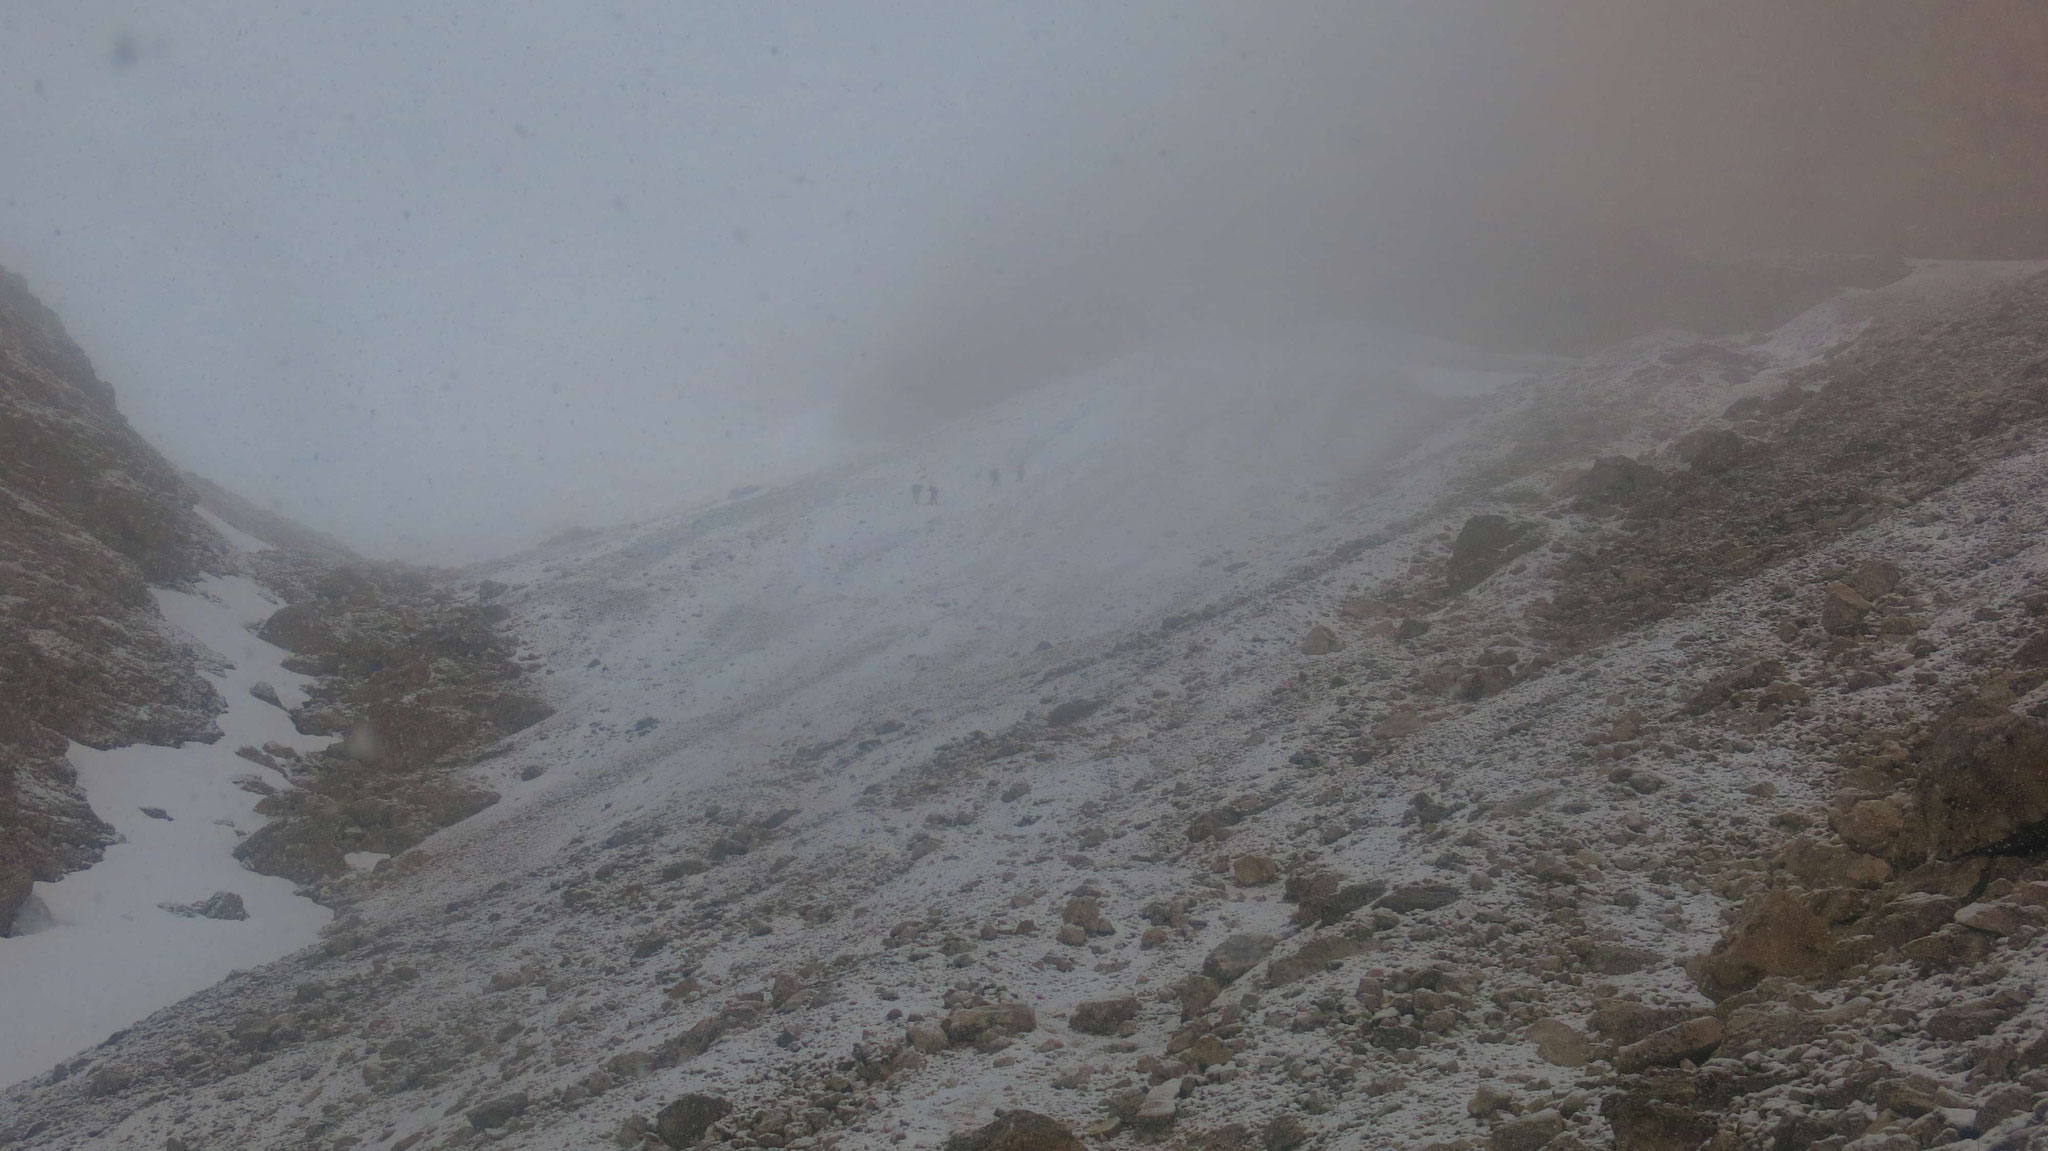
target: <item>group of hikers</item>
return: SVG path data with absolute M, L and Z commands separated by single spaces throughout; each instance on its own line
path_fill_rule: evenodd
M 910 487 L 913 505 L 936 506 L 939 502 L 939 487 L 935 483 L 923 482 L 915 482 Z M 987 474 L 991 487 L 1000 487 L 1002 480 L 1002 467 L 991 467 Z M 1014 482 L 1022 482 L 1024 475 L 1024 466 L 1020 463 L 1013 467 Z

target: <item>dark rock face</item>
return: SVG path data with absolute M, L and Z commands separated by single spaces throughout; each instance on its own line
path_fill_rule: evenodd
M 1047 723 L 1054 727 L 1067 726 L 1085 720 L 1101 708 L 1103 702 L 1096 700 L 1083 699 L 1066 701 L 1052 708 L 1047 717 Z
M 1123 997 L 1117 999 L 1089 1001 L 1078 1004 L 1070 1017 L 1070 1027 L 1074 1030 L 1095 1035 L 1113 1035 L 1124 1024 L 1136 1018 L 1140 1006 L 1138 1000 L 1132 997 Z
M 1925 826 L 1916 846 L 1936 858 L 1949 858 L 2004 845 L 2029 836 L 2048 838 L 2048 721 L 1986 704 L 1974 704 L 1951 711 L 1939 719 L 1919 751 L 1922 770 L 1918 799 Z
M 1064 1125 L 1044 1115 L 1020 1109 L 998 1111 L 994 1121 L 978 1129 L 953 1135 L 946 1144 L 946 1151 L 1085 1151 L 1085 1145 Z
M 1377 880 L 1346 884 L 1340 876 L 1326 874 L 1304 878 L 1299 884 L 1291 882 L 1288 896 L 1298 902 L 1295 919 L 1303 924 L 1334 923 L 1386 894 L 1386 884 Z
M 1804 897 L 1779 889 L 1751 899 L 1716 952 L 1695 961 L 1691 972 L 1704 994 L 1718 1000 L 1753 987 L 1765 977 L 1776 975 L 1811 976 L 1826 971 L 1835 935 L 1827 918 L 1815 912 Z
M 26 869 L 13 868 L 0 872 L 0 938 L 6 938 L 11 932 L 16 914 L 32 893 L 34 879 Z
M 693 1145 L 708 1132 L 713 1124 L 731 1113 L 732 1105 L 724 1098 L 692 1092 L 662 1108 L 655 1116 L 655 1131 L 658 1137 L 670 1147 L 681 1148 Z
M 1278 942 L 1270 935 L 1245 933 L 1230 936 L 1206 957 L 1202 973 L 1222 985 L 1227 985 L 1264 960 Z
M 47 882 L 96 861 L 111 832 L 88 809 L 63 758 L 67 738 L 101 749 L 136 742 L 171 743 L 217 737 L 213 719 L 224 705 L 172 635 L 162 628 L 147 586 L 188 579 L 225 554 L 225 543 L 192 512 L 193 495 L 173 468 L 131 429 L 115 407 L 113 391 L 52 315 L 16 276 L 0 270 L 0 554 L 9 561 L 0 565 L 0 875 L 22 873 Z M 0 913 L 0 935 L 12 919 Z
M 502 1126 L 509 1121 L 525 1113 L 529 1106 L 529 1100 L 524 1091 L 494 1098 L 469 1109 L 465 1116 L 475 1130 L 481 1130 Z
M 1713 1117 L 1693 1108 L 1658 1099 L 1648 1091 L 1609 1095 L 1602 1103 L 1602 1112 L 1613 1128 L 1615 1146 L 1622 1151 L 1692 1151 L 1714 1135 L 1718 1125 Z
M 1598 458 L 1584 476 L 1573 485 L 1572 491 L 1582 505 L 1592 508 L 1633 505 L 1658 493 L 1664 486 L 1663 474 L 1655 468 L 1626 456 L 1607 456 Z
M 1281 987 L 1326 970 L 1359 952 L 1359 945 L 1347 937 L 1339 935 L 1327 935 L 1310 940 L 1288 955 L 1272 960 L 1268 967 L 1267 984 L 1271 987 Z
M 1393 890 L 1379 901 L 1380 906 L 1399 913 L 1407 913 L 1439 909 L 1457 901 L 1460 897 L 1459 890 L 1454 886 L 1442 883 L 1423 883 L 1402 886 Z
M 238 893 L 221 891 L 214 893 L 206 899 L 187 905 L 165 903 L 160 905 L 165 910 L 182 917 L 193 917 L 232 921 L 241 921 L 249 918 L 242 898 Z
M 1447 589 L 1454 594 L 1474 588 L 1514 559 L 1534 546 L 1537 532 L 1529 525 L 1519 524 L 1499 515 L 1486 514 L 1469 517 L 1454 541 L 1446 572 Z

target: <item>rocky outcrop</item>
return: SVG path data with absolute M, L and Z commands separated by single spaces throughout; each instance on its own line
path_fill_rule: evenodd
M 1917 752 L 1918 781 L 1915 796 L 1920 825 L 1908 839 L 1909 850 L 1947 860 L 1979 851 L 2048 847 L 2048 722 L 1981 699 L 1954 708 L 1936 720 Z
M 342 736 L 335 746 L 290 765 L 294 788 L 262 799 L 256 809 L 271 821 L 237 846 L 236 855 L 258 871 L 312 884 L 344 874 L 350 852 L 396 855 L 443 827 L 466 818 L 498 801 L 496 793 L 469 783 L 458 771 L 500 741 L 545 719 L 554 710 L 525 686 L 526 669 L 513 659 L 516 644 L 502 628 L 505 614 L 443 574 L 397 566 L 354 563 L 333 566 L 311 582 L 306 598 L 278 610 L 263 624 L 262 637 L 293 652 L 289 666 L 321 677 L 293 718 L 302 732 Z
M 1454 594 L 1470 590 L 1538 543 L 1540 537 L 1533 525 L 1519 523 L 1501 515 L 1485 514 L 1468 518 L 1453 542 L 1445 577 L 1448 590 Z

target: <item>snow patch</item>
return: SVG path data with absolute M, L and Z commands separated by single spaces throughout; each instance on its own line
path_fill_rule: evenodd
M 273 550 L 273 545 L 232 525 L 204 506 L 195 505 L 194 510 L 196 514 L 237 549 L 246 552 Z
M 158 589 L 154 593 L 165 619 L 226 659 L 228 670 L 210 678 L 228 704 L 219 741 L 167 747 L 138 745 L 102 751 L 73 743 L 68 754 L 93 809 L 122 835 L 99 864 L 51 884 L 36 884 L 27 934 L 0 941 L 0 1085 L 18 1082 L 238 969 L 260 965 L 314 943 L 331 913 L 297 894 L 290 880 L 247 872 L 230 854 L 239 838 L 264 822 L 253 810 L 258 797 L 233 785 L 234 777 L 255 774 L 279 789 L 289 785 L 281 774 L 235 756 L 236 747 L 277 742 L 308 753 L 333 741 L 298 734 L 286 713 L 248 694 L 259 679 L 302 698 L 305 678 L 282 668 L 286 652 L 253 636 L 249 628 L 280 606 L 257 585 L 244 577 L 206 577 L 195 594 Z M 190 905 L 221 890 L 241 895 L 249 917 L 241 921 L 173 916 L 159 905 Z M 169 819 L 145 814 L 144 808 L 160 809 Z

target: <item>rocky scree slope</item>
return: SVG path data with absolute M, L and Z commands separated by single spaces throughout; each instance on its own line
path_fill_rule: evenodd
M 528 667 L 516 660 L 517 643 L 502 627 L 508 611 L 488 602 L 499 588 L 454 582 L 444 574 L 391 565 L 310 563 L 285 559 L 265 569 L 271 583 L 291 589 L 290 602 L 266 620 L 259 635 L 293 653 L 287 668 L 318 678 L 306 704 L 292 714 L 301 733 L 344 737 L 328 749 L 301 757 L 283 748 L 243 748 L 239 754 L 283 771 L 294 786 L 260 800 L 256 810 L 271 820 L 238 845 L 235 854 L 253 869 L 315 886 L 348 874 L 351 854 L 395 855 L 498 801 L 498 793 L 469 781 L 460 769 L 502 750 L 501 740 L 548 717 L 554 709 L 524 686 Z
M 1008 673 L 858 714 L 820 705 L 808 729 L 717 744 L 732 766 L 650 791 L 662 728 L 606 715 L 601 691 L 513 737 L 475 773 L 530 793 L 333 889 L 346 910 L 324 946 L 197 996 L 0 1100 L 0 1139 L 41 1147 L 864 1147 L 1537 1148 L 2039 1147 L 2048 1110 L 2041 932 L 2048 923 L 2048 543 L 2048 277 L 1940 296 L 1920 274 L 1867 299 L 1825 307 L 1759 343 L 1648 337 L 1521 383 L 1358 483 L 1314 531 L 1244 558 L 1235 589 L 1137 627 L 1021 653 Z M 503 594 L 541 635 L 564 605 L 537 587 Z M 606 668 L 548 667 L 565 701 Z M 601 746 L 606 770 L 552 771 Z

